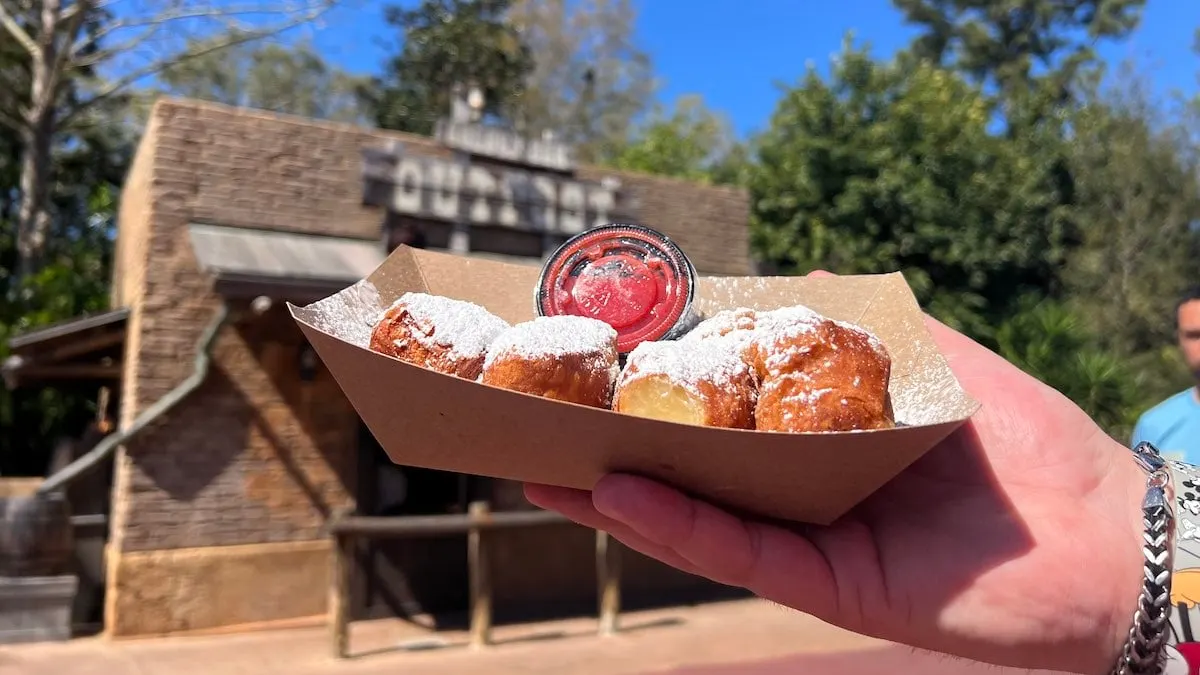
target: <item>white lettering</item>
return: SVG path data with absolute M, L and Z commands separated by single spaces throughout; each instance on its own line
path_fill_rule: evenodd
M 545 176 L 534 176 L 531 181 L 533 189 L 539 198 L 535 199 L 530 211 L 530 218 L 536 229 L 543 231 L 554 231 L 557 225 L 556 220 L 556 187 L 553 180 Z M 540 204 L 541 208 L 537 208 Z
M 515 206 L 514 193 L 514 184 L 520 181 L 520 175 L 510 171 L 505 173 L 499 182 L 500 190 L 500 202 L 496 212 L 497 222 L 504 227 L 517 227 L 521 216 Z
M 491 209 L 489 203 L 489 199 L 495 190 L 497 181 L 494 176 L 481 167 L 470 166 L 467 173 L 467 185 L 475 194 L 468 216 L 472 222 L 480 224 L 491 224 Z
M 604 187 L 593 187 L 588 194 L 588 205 L 594 214 L 590 227 L 599 227 L 608 224 L 609 220 L 609 213 L 615 208 L 616 202 L 614 191 Z
M 563 182 L 560 187 L 559 203 L 560 207 L 559 222 L 559 231 L 566 234 L 576 234 L 585 230 L 585 193 L 583 184 L 575 182 Z
M 435 163 L 431 162 L 427 176 L 428 188 L 431 192 L 431 210 L 434 216 L 442 219 L 453 220 L 459 216 L 459 199 L 462 181 L 462 168 L 458 165 L 441 162 Z
M 452 222 L 464 221 L 473 225 L 490 226 L 572 235 L 609 222 L 620 203 L 618 189 L 611 185 L 565 179 L 553 174 L 539 174 L 482 165 L 466 165 L 444 159 L 401 155 L 392 162 L 377 162 L 364 168 L 364 178 L 378 183 L 366 196 L 372 203 L 406 215 Z
M 400 158 L 396 165 L 394 173 L 394 181 L 395 189 L 392 196 L 392 208 L 398 213 L 418 213 L 422 207 L 422 168 L 417 161 L 407 158 Z

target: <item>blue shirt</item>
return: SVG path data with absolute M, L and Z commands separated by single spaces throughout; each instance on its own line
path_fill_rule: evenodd
M 1155 445 L 1165 458 L 1178 460 L 1193 464 L 1200 465 L 1200 403 L 1197 399 L 1194 388 L 1189 388 L 1165 400 L 1142 414 L 1133 430 L 1131 446 L 1136 446 L 1139 442 L 1148 441 Z

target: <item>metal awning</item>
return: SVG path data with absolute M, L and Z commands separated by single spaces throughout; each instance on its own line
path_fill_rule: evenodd
M 309 302 L 338 291 L 369 275 L 387 257 L 381 241 L 200 224 L 191 224 L 188 228 L 192 246 L 199 265 L 214 275 L 217 292 L 228 297 L 252 297 L 264 295 L 295 302 Z
M 122 308 L 104 313 L 83 317 L 44 327 L 13 337 L 8 343 L 11 354 L 0 366 L 0 373 L 9 389 L 40 380 L 89 380 L 112 381 L 121 378 L 121 360 L 124 348 L 129 310 Z
M 262 230 L 205 224 L 191 224 L 188 229 L 194 252 L 201 267 L 214 275 L 215 291 L 227 297 L 246 299 L 262 295 L 299 304 L 314 302 L 339 291 L 370 275 L 386 258 L 387 254 L 382 241 Z M 540 266 L 545 259 L 477 251 L 457 254 L 525 265 Z

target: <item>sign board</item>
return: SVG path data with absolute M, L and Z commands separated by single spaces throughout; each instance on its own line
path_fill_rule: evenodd
M 435 138 L 448 148 L 471 154 L 483 156 L 522 165 L 564 172 L 573 170 L 574 164 L 571 148 L 563 143 L 547 139 L 529 139 L 509 130 L 475 123 L 444 119 L 437 123 Z
M 473 226 L 496 226 L 526 231 L 570 236 L 609 222 L 634 220 L 618 183 L 575 180 L 556 174 L 405 153 L 402 143 L 389 148 L 364 150 L 364 204 L 419 218 L 463 223 Z

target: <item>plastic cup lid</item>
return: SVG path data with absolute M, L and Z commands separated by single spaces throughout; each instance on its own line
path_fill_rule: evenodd
M 630 225 L 610 225 L 585 232 L 565 242 L 544 265 L 538 288 L 537 306 L 540 315 L 580 315 L 603 321 L 618 331 L 618 350 L 626 354 L 642 341 L 660 339 L 670 332 L 687 312 L 694 294 L 694 272 L 690 263 L 680 249 L 665 236 L 648 228 Z

